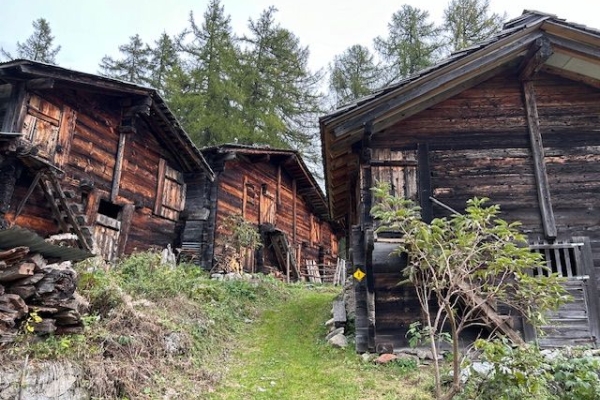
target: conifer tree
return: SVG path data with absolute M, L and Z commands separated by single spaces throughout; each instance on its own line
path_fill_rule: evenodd
M 388 38 L 377 37 L 374 41 L 375 48 L 382 58 L 386 65 L 387 84 L 403 78 L 431 65 L 437 60 L 442 44 L 440 40 L 440 30 L 433 23 L 428 21 L 429 17 L 429 12 L 408 5 L 404 5 L 392 15 L 392 19 L 388 26 Z
M 183 67 L 170 82 L 168 91 L 172 91 L 171 106 L 179 117 L 197 145 L 202 146 L 211 145 L 234 141 L 242 129 L 240 112 L 242 97 L 238 82 L 239 64 L 239 53 L 230 24 L 230 17 L 226 15 L 220 0 L 211 0 L 205 13 L 201 27 L 196 23 L 193 13 L 190 11 L 189 27 L 177 37 L 177 45 L 183 57 Z
M 320 97 L 317 87 L 321 75 L 312 73 L 308 67 L 309 49 L 301 45 L 299 39 L 290 31 L 282 27 L 275 21 L 274 16 L 277 11 L 273 6 L 263 11 L 257 20 L 250 20 L 249 25 L 250 34 L 242 39 L 245 45 L 243 57 L 243 86 L 245 91 L 244 116 L 245 124 L 251 129 L 247 141 L 303 149 L 312 142 L 316 125 L 317 115 L 320 111 L 319 101 Z
M 173 72 L 180 62 L 179 55 L 175 43 L 167 33 L 163 32 L 157 41 L 155 41 L 155 47 L 151 48 L 150 55 L 150 61 L 149 70 L 150 72 L 149 81 L 152 87 L 156 88 L 160 92 L 164 95 L 167 80 L 169 75 Z
M 329 86 L 333 93 L 337 104 L 338 105 L 348 102 L 369 94 L 381 83 L 381 74 L 375 63 L 373 55 L 367 47 L 360 45 L 353 45 L 347 49 L 341 54 L 334 57 L 333 65 L 330 68 Z
M 55 58 L 61 48 L 61 45 L 53 47 L 54 36 L 52 36 L 50 26 L 47 20 L 43 18 L 39 18 L 32 23 L 34 30 L 33 34 L 23 43 L 17 42 L 17 50 L 16 57 L 14 57 L 8 52 L 2 48 L 0 50 L 0 54 L 7 59 L 21 58 L 53 64 L 57 64 Z
M 489 0 L 452 0 L 444 12 L 444 28 L 448 37 L 451 51 L 457 51 L 483 40 L 496 33 L 501 29 L 503 16 L 489 11 Z
M 130 37 L 129 43 L 119 46 L 119 50 L 124 58 L 116 59 L 107 55 L 103 57 L 99 66 L 101 75 L 133 83 L 148 85 L 150 81 L 149 77 L 151 49 L 143 42 L 138 34 Z

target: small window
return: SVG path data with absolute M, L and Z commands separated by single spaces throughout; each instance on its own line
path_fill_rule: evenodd
M 158 174 L 158 185 L 154 210 L 155 214 L 171 220 L 178 221 L 180 212 L 184 210 L 185 202 L 186 186 L 183 179 L 183 174 L 167 165 L 165 159 L 160 159 Z

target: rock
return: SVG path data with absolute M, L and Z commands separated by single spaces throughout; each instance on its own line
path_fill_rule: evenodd
M 335 329 L 329 333 L 326 337 L 326 339 L 327 341 L 331 339 L 333 337 L 339 334 L 344 334 L 344 328 L 342 327 L 340 328 Z
M 184 335 L 178 332 L 172 332 L 167 335 L 163 338 L 165 351 L 170 354 L 183 354 L 187 351 L 187 347 L 186 342 Z
M 381 355 L 375 359 L 375 363 L 380 364 L 386 364 L 399 358 L 395 354 L 391 354 L 387 353 Z
M 348 341 L 346 337 L 342 334 L 340 333 L 328 339 L 328 343 L 333 346 L 335 347 L 342 348 L 346 348 L 348 345 Z
M 556 349 L 545 349 L 540 352 L 541 354 L 547 361 L 552 362 L 556 360 L 557 358 L 561 357 L 561 353 L 560 350 Z
M 368 363 L 372 362 L 378 357 L 377 354 L 369 353 L 368 352 L 366 353 L 361 354 L 361 359 L 364 363 Z
M 399 354 L 394 353 L 397 357 L 398 359 L 414 361 L 417 365 L 420 363 L 420 359 L 415 355 L 403 353 L 397 353 Z
M 354 284 L 352 279 L 349 279 L 344 288 L 343 299 L 345 304 L 347 316 L 347 321 L 355 321 L 356 313 L 355 309 L 356 305 L 355 296 Z
M 417 357 L 422 360 L 435 360 L 435 359 L 431 350 L 417 349 Z M 437 358 L 439 360 L 443 359 L 442 355 L 438 355 Z
M 393 343 L 378 343 L 376 347 L 376 352 L 379 354 L 393 354 L 394 352 L 394 348 Z
M 68 362 L 47 361 L 39 363 L 29 363 L 24 374 L 22 370 L 23 366 L 16 364 L 12 366 L 3 365 L 0 369 L 0 399 L 15 399 L 19 398 L 31 400 L 49 400 L 53 399 L 70 400 L 78 400 L 89 399 L 90 395 L 83 386 L 84 374 L 81 368 Z
M 219 273 L 213 273 L 215 274 L 211 274 L 211 279 L 218 280 L 222 280 L 224 279 L 224 275 Z
M 329 320 L 325 322 L 325 326 L 329 327 L 333 327 L 335 322 L 335 320 L 336 319 L 333 318 L 329 319 Z

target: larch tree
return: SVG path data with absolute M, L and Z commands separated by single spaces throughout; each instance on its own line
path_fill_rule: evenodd
M 230 17 L 225 14 L 224 8 L 219 0 L 211 0 L 205 13 L 201 26 L 196 23 L 193 13 L 190 13 L 189 27 L 177 37 L 177 45 L 183 60 L 183 67 L 172 80 L 168 90 L 171 91 L 170 102 L 171 107 L 182 122 L 196 144 L 200 146 L 212 145 L 235 141 L 242 128 L 241 120 L 242 92 L 238 84 L 239 64 L 239 52 L 230 24 Z
M 312 143 L 316 127 L 315 122 L 320 111 L 320 94 L 318 90 L 320 74 L 311 72 L 308 66 L 309 49 L 301 45 L 298 37 L 288 30 L 280 26 L 274 19 L 276 8 L 270 7 L 262 12 L 258 19 L 249 21 L 249 35 L 241 39 L 244 45 L 242 85 L 245 91 L 244 114 L 244 121 L 250 131 L 246 141 L 268 144 L 279 147 L 290 147 L 303 150 Z
M 330 67 L 329 87 L 333 94 L 337 105 L 343 104 L 369 94 L 381 84 L 381 73 L 374 60 L 374 56 L 366 46 L 356 44 L 348 48 L 341 54 L 334 57 L 333 63 Z
M 487 38 L 501 30 L 502 24 L 502 20 L 506 17 L 495 13 L 490 13 L 489 6 L 491 1 L 487 0 L 452 0 L 444 12 L 444 29 L 448 38 L 449 46 L 451 51 L 458 51 Z
M 384 62 L 386 67 L 387 83 L 397 81 L 433 64 L 439 56 L 442 45 L 440 41 L 440 29 L 436 27 L 434 23 L 429 21 L 429 12 L 408 5 L 404 5 L 392 15 L 392 19 L 388 26 L 388 38 L 377 37 L 374 41 L 374 46 Z
M 165 89 L 168 76 L 174 72 L 174 71 L 180 63 L 179 55 L 174 41 L 169 35 L 163 32 L 157 41 L 154 42 L 155 46 L 150 50 L 149 81 L 152 87 L 156 88 L 160 93 L 165 94 Z
M 32 23 L 34 30 L 33 34 L 23 43 L 17 42 L 16 46 L 17 50 L 16 57 L 12 55 L 3 48 L 0 49 L 0 53 L 4 58 L 9 59 L 21 58 L 53 64 L 56 64 L 55 56 L 59 53 L 61 46 L 53 46 L 54 38 L 52 34 L 50 26 L 47 20 L 43 18 L 39 18 Z
M 122 58 L 115 59 L 107 55 L 102 58 L 99 66 L 101 75 L 134 83 L 148 85 L 149 81 L 150 61 L 151 51 L 147 44 L 144 43 L 138 34 L 130 37 L 129 43 L 118 46 L 119 51 L 122 55 Z

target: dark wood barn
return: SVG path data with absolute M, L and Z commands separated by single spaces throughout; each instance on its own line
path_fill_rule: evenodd
M 245 271 L 269 271 L 271 266 L 283 274 L 290 273 L 292 279 L 304 279 L 309 275 L 330 276 L 336 265 L 338 240 L 334 227 L 329 221 L 327 204 L 324 196 L 316 181 L 297 151 L 230 144 L 202 149 L 204 156 L 215 173 L 215 183 L 199 181 L 196 186 L 188 185 L 187 221 L 183 236 L 183 245 L 186 253 L 195 255 L 204 267 L 218 269 L 225 256 L 223 247 L 228 243 L 230 234 L 224 227 L 226 219 L 236 215 L 241 216 L 243 220 L 259 228 L 263 246 L 256 251 L 248 251 L 242 254 L 241 265 Z
M 575 300 L 553 316 L 553 324 L 540 341 L 542 345 L 586 344 L 597 345 L 599 339 L 597 270 L 600 264 L 600 31 L 567 22 L 552 15 L 525 11 L 522 16 L 506 23 L 500 33 L 486 41 L 454 54 L 440 63 L 320 119 L 328 199 L 332 217 L 348 227 L 354 267 L 366 270 L 366 283 L 357 285 L 357 351 L 373 350 L 381 343 L 405 344 L 404 335 L 409 324 L 420 318 L 420 308 L 410 288 L 395 286 L 401 279 L 402 260 L 392 260 L 387 256 L 394 245 L 393 240 L 375 237 L 369 211 L 372 201 L 369 189 L 376 181 L 389 181 L 397 195 L 416 199 L 422 208 L 422 217 L 426 220 L 449 215 L 449 209 L 464 210 L 466 199 L 485 196 L 500 205 L 505 219 L 521 221 L 534 251 L 542 252 L 551 270 L 569 278 L 567 285 Z M 526 340 L 535 339 L 527 329 L 522 330 Z M 519 320 L 514 318 L 512 328 L 520 330 Z
M 0 64 L 0 221 L 4 230 L 13 227 L 27 228 L 44 237 L 60 233 L 73 233 L 80 247 L 100 254 L 107 260 L 138 250 L 179 244 L 186 190 L 186 173 L 209 180 L 213 178 L 212 172 L 200 152 L 193 144 L 157 92 L 153 89 L 98 76 L 25 60 L 18 60 Z

